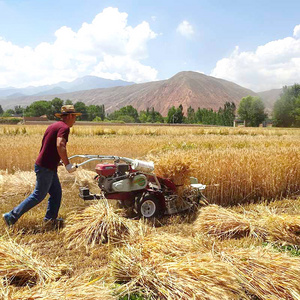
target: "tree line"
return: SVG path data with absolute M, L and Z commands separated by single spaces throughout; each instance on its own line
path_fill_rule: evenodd
M 189 107 L 187 117 L 184 114 L 182 104 L 177 108 L 174 106 L 169 109 L 167 117 L 163 117 L 160 113 L 153 108 L 148 108 L 139 112 L 131 105 L 123 107 L 109 114 L 106 114 L 104 105 L 87 105 L 84 103 L 79 101 L 74 104 L 69 100 L 64 101 L 59 98 L 54 98 L 53 100 L 49 101 L 42 100 L 34 102 L 25 108 L 16 105 L 14 109 L 10 109 L 4 112 L 0 105 L 0 115 L 5 116 L 21 115 L 27 117 L 38 117 L 46 115 L 49 120 L 55 120 L 55 113 L 59 112 L 62 105 L 74 105 L 75 110 L 83 114 L 77 120 L 86 121 L 111 121 L 129 123 L 189 123 L 194 124 L 199 123 L 232 126 L 235 115 L 235 104 L 227 102 L 224 106 L 224 108 L 220 108 L 218 112 L 206 109 L 199 109 L 195 112 L 193 108 Z
M 258 97 L 248 96 L 241 99 L 238 109 L 233 102 L 226 102 L 217 112 L 211 109 L 201 108 L 195 109 L 190 106 L 187 110 L 187 116 L 184 115 L 184 110 L 182 104 L 177 107 L 173 106 L 169 109 L 166 117 L 164 117 L 157 111 L 153 107 L 139 112 L 131 105 L 123 107 L 109 114 L 105 112 L 105 105 L 87 105 L 80 101 L 73 104 L 71 100 L 64 101 L 57 97 L 50 101 L 41 100 L 34 102 L 25 108 L 18 106 L 4 111 L 0 104 L 0 116 L 7 117 L 15 115 L 19 115 L 31 117 L 38 117 L 44 115 L 51 120 L 55 119 L 55 113 L 59 112 L 62 105 L 74 104 L 75 110 L 82 113 L 78 120 L 87 121 L 113 121 L 129 123 L 176 123 L 199 124 L 226 126 L 232 126 L 235 119 L 238 117 L 249 126 L 255 127 L 268 119 L 262 99 Z M 300 84 L 295 84 L 290 87 L 284 87 L 279 99 L 275 103 L 271 120 L 275 126 L 284 127 L 300 127 Z
M 64 101 L 57 97 L 50 101 L 42 100 L 36 101 L 31 104 L 25 108 L 19 106 L 15 106 L 14 109 L 10 109 L 4 112 L 0 105 L 0 116 L 2 111 L 2 116 L 7 117 L 15 115 L 18 115 L 26 117 L 38 117 L 46 115 L 49 120 L 55 120 L 55 113 L 60 112 L 62 105 L 74 105 L 76 111 L 83 113 L 79 118 L 80 120 L 91 121 L 95 120 L 99 121 L 103 121 L 105 117 L 105 109 L 104 105 L 90 105 L 88 106 L 84 103 L 79 101 L 74 104 L 71 100 Z

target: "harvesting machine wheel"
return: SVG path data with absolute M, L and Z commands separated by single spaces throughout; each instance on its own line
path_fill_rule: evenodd
M 149 218 L 159 217 L 159 216 L 163 215 L 162 209 L 158 199 L 154 197 L 154 196 L 150 194 L 147 194 L 143 197 L 141 197 L 137 204 L 137 212 L 140 217 Z

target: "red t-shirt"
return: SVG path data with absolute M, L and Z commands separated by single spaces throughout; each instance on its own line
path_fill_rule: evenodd
M 47 129 L 42 140 L 42 144 L 39 155 L 35 163 L 40 166 L 46 168 L 50 169 L 57 172 L 57 167 L 60 160 L 60 157 L 57 150 L 57 137 L 63 137 L 68 143 L 68 137 L 70 129 L 63 121 L 59 121 L 50 125 Z

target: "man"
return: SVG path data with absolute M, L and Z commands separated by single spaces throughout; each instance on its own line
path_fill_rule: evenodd
M 61 201 L 62 193 L 61 187 L 57 173 L 57 168 L 61 160 L 65 166 L 66 170 L 70 173 L 76 171 L 76 167 L 69 162 L 66 147 L 70 129 L 74 124 L 77 116 L 81 115 L 81 113 L 76 113 L 73 105 L 66 105 L 61 107 L 61 113 L 54 114 L 56 117 L 61 118 L 61 120 L 50 125 L 47 129 L 44 135 L 39 155 L 35 163 L 36 185 L 32 194 L 17 206 L 7 213 L 3 214 L 3 218 L 8 226 L 14 225 L 22 215 L 41 202 L 49 192 L 48 206 L 44 220 L 49 221 L 54 224 L 61 223 L 61 220 L 57 219 Z

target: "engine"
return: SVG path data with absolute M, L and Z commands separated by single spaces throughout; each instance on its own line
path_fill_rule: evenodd
M 101 190 L 107 193 L 112 193 L 127 192 L 136 191 L 140 190 L 145 189 L 148 184 L 147 178 L 145 175 L 135 171 L 133 171 L 130 165 L 125 163 L 117 163 L 113 164 L 97 164 L 96 167 L 98 185 Z

